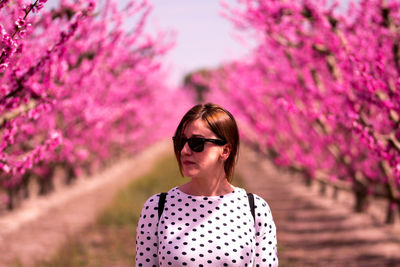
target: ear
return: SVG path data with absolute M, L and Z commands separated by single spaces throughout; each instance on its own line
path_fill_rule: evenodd
M 223 161 L 227 160 L 230 154 L 231 150 L 231 146 L 228 144 L 227 144 L 222 147 L 222 151 L 220 157 Z

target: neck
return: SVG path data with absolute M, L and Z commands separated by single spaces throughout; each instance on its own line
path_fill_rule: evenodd
M 179 187 L 181 191 L 187 194 L 199 196 L 217 196 L 227 194 L 232 192 L 233 188 L 232 186 L 225 177 L 225 173 L 216 177 L 209 178 L 203 177 L 195 177 L 191 179 L 191 181 Z

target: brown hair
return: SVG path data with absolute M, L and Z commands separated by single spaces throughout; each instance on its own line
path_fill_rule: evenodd
M 193 107 L 184 115 L 175 132 L 175 136 L 182 136 L 187 125 L 191 122 L 200 119 L 208 124 L 210 130 L 219 138 L 226 141 L 231 148 L 230 154 L 224 164 L 225 175 L 228 181 L 232 180 L 234 168 L 238 155 L 239 145 L 239 134 L 236 122 L 232 114 L 228 111 L 217 104 L 209 103 L 205 104 L 198 104 Z M 180 172 L 183 177 L 182 164 L 180 158 L 180 152 L 178 149 L 174 148 L 175 155 L 179 165 Z

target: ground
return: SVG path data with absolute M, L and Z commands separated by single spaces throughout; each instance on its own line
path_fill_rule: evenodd
M 238 168 L 244 178 L 248 190 L 262 196 L 270 205 L 277 228 L 280 265 L 285 266 L 307 267 L 314 266 L 334 267 L 341 266 L 358 266 L 362 267 L 375 266 L 400 266 L 400 236 L 399 225 L 385 225 L 383 222 L 385 218 L 382 210 L 386 207 L 377 205 L 371 207 L 371 213 L 363 214 L 355 214 L 352 208 L 353 198 L 349 193 L 341 192 L 340 197 L 336 200 L 328 196 L 321 196 L 318 192 L 318 185 L 307 188 L 300 178 L 291 173 L 279 170 L 267 160 L 261 159 L 260 155 L 247 149 L 242 155 L 242 159 Z
M 400 238 L 399 225 L 387 226 L 383 224 L 379 205 L 375 214 L 356 214 L 351 209 L 352 196 L 341 193 L 339 199 L 335 200 L 326 196 L 320 196 L 315 187 L 308 188 L 303 185 L 300 178 L 288 172 L 278 169 L 263 157 L 247 148 L 243 148 L 237 170 L 243 178 L 248 191 L 255 193 L 266 199 L 271 208 L 278 231 L 278 239 L 280 266 L 385 266 L 400 266 Z M 98 213 L 109 203 L 116 192 L 129 182 L 132 177 L 138 177 L 150 169 L 158 158 L 170 153 L 171 148 L 169 143 L 161 142 L 133 158 L 122 161 L 95 177 L 79 180 L 75 186 L 57 189 L 57 193 L 41 198 L 35 198 L 28 201 L 16 211 L 0 217 L 0 266 L 11 266 L 18 257 L 22 266 L 30 266 L 36 260 L 48 257 L 55 252 L 60 245 L 71 236 L 81 232 L 93 223 Z
M 116 192 L 133 179 L 142 175 L 151 169 L 158 158 L 166 155 L 171 148 L 169 143 L 162 142 L 153 146 L 132 158 L 120 162 L 94 177 L 78 179 L 75 185 L 57 188 L 55 193 L 39 198 L 34 198 L 27 201 L 17 210 L 0 217 L 0 267 L 13 266 L 18 258 L 22 266 L 31 266 L 35 261 L 49 257 L 67 240 L 72 236 L 84 230 L 94 222 L 98 214 L 112 199 Z

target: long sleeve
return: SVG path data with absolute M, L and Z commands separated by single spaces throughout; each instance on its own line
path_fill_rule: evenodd
M 136 231 L 136 267 L 145 266 L 158 266 L 158 236 L 157 232 L 158 220 L 158 207 L 159 193 L 149 198 L 144 205 L 141 214 Z
M 254 266 L 258 267 L 259 266 L 275 267 L 278 266 L 277 246 L 276 229 L 275 223 L 274 223 L 271 211 L 267 203 L 261 198 L 255 195 L 255 202 L 256 224 L 256 236 L 255 251 Z

